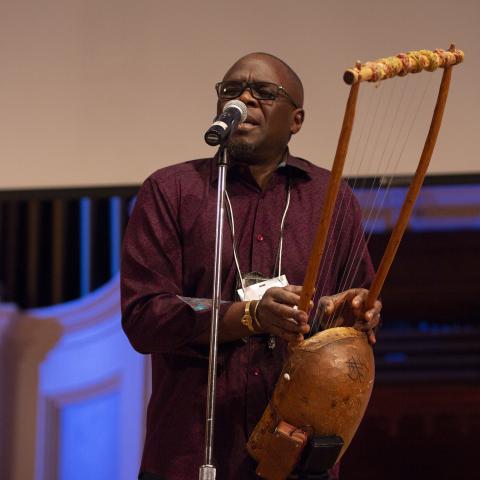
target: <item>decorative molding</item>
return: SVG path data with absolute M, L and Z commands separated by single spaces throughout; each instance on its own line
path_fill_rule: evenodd
M 35 466 L 37 399 L 39 376 L 38 370 L 41 362 L 61 337 L 62 327 L 53 318 L 45 318 L 40 322 L 35 318 L 19 312 L 14 312 L 8 327 L 5 332 L 2 353 L 6 374 L 4 381 L 8 387 L 5 391 L 9 393 L 2 399 L 5 403 L 5 413 L 7 419 L 4 432 L 5 447 L 8 452 L 4 466 L 8 480 L 28 480 L 34 478 Z
M 8 422 L 3 422 L 0 438 L 2 449 L 0 456 L 0 471 L 10 480 L 53 480 L 58 474 L 58 433 L 60 408 L 71 403 L 94 398 L 109 392 L 118 391 L 120 408 L 118 421 L 120 457 L 118 461 L 119 480 L 133 478 L 137 472 L 143 436 L 145 385 L 144 372 L 146 363 L 143 356 L 135 353 L 121 330 L 119 279 L 118 275 L 101 288 L 76 301 L 44 308 L 19 311 L 12 305 L 0 305 L 0 353 L 3 359 L 1 367 L 6 374 L 1 380 L 8 395 L 2 395 L 0 406 Z
M 81 336 L 78 331 L 91 329 L 106 323 L 116 325 L 120 317 L 120 306 L 119 273 L 101 287 L 79 299 L 62 304 L 27 310 L 28 314 L 38 319 L 42 319 L 48 317 L 53 317 L 61 324 L 64 330 L 64 336 L 63 341 L 68 341 L 70 337 Z
M 119 417 L 114 426 L 119 430 L 118 446 L 120 454 L 115 465 L 119 473 L 118 480 L 133 478 L 138 470 L 143 438 L 145 374 L 145 357 L 133 351 L 121 329 L 120 294 L 119 276 L 117 276 L 97 290 L 75 301 L 49 307 L 28 310 L 28 314 L 42 321 L 47 318 L 55 318 L 63 328 L 63 337 L 41 367 L 42 382 L 40 386 L 36 462 L 37 480 L 50 480 L 55 477 L 59 464 L 58 454 L 59 440 L 58 433 L 52 434 L 52 428 L 59 429 L 59 415 L 62 407 L 89 398 L 93 400 L 107 392 L 118 391 Z M 51 438 L 53 443 L 46 443 Z
M 120 375 L 116 374 L 98 383 L 90 385 L 87 387 L 60 393 L 55 395 L 48 395 L 40 399 L 45 417 L 45 427 L 43 433 L 43 479 L 54 480 L 58 480 L 58 471 L 60 456 L 59 448 L 60 444 L 60 417 L 62 408 L 71 404 L 88 401 L 107 394 L 120 391 L 122 379 Z
M 13 376 L 10 368 L 6 351 L 7 334 L 17 314 L 17 307 L 13 304 L 0 304 L 0 404 L 0 472 L 9 472 L 9 467 L 11 444 L 12 416 L 11 407 L 12 409 L 11 387 Z

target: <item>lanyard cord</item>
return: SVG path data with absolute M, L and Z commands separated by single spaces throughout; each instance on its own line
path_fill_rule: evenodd
M 227 191 L 225 189 L 225 195 L 227 202 L 227 216 L 231 231 L 233 252 L 235 262 L 238 274 L 240 279 L 241 287 L 243 290 L 245 288 L 244 281 L 241 273 L 235 242 L 235 228 L 233 216 L 233 211 L 230 199 Z
M 291 184 L 289 176 L 288 178 L 288 182 L 285 207 L 282 217 L 280 227 L 280 234 L 279 245 L 277 253 L 276 264 L 273 274 L 277 273 L 277 277 L 281 275 L 281 270 L 283 247 L 283 234 L 286 216 L 290 205 L 291 191 Z M 232 206 L 228 192 L 225 189 L 225 195 L 227 202 L 227 215 L 232 237 L 232 244 L 233 254 L 242 289 L 245 288 L 244 280 L 241 272 L 235 240 L 235 227 Z
M 282 259 L 283 249 L 283 234 L 285 221 L 286 217 L 290 204 L 291 195 L 291 191 L 290 176 L 288 179 L 288 183 L 286 201 L 285 208 L 282 216 L 280 228 L 280 236 L 279 245 L 277 253 L 277 259 L 276 263 L 277 265 L 276 276 L 280 276 L 281 274 Z M 274 273 L 275 276 L 275 270 Z

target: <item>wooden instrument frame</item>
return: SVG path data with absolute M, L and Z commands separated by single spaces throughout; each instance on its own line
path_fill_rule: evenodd
M 451 70 L 453 65 L 459 62 L 445 63 L 444 70 L 430 127 L 424 146 L 417 169 L 412 181 L 398 219 L 394 228 L 385 252 L 370 288 L 367 300 L 367 308 L 372 308 L 378 298 L 401 241 L 426 174 L 433 152 L 440 128 L 447 99 L 451 78 Z M 318 273 L 324 250 L 335 203 L 338 193 L 354 121 L 358 91 L 360 80 L 352 84 L 345 112 L 341 131 L 327 191 L 325 204 L 312 249 L 303 284 L 299 308 L 308 313 L 314 296 Z M 449 50 L 455 58 L 463 60 L 464 54 L 452 44 Z M 357 62 L 356 71 L 362 71 L 362 65 Z

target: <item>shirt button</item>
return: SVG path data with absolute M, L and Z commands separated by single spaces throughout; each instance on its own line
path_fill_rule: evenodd
M 258 234 L 257 236 L 257 240 L 260 242 L 264 240 L 264 238 L 262 234 Z
M 254 376 L 259 376 L 260 372 L 259 369 L 253 369 L 252 373 L 253 373 Z

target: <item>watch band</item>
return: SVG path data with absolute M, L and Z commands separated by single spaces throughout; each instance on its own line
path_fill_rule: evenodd
M 253 313 L 253 324 L 256 325 L 257 329 L 258 332 L 262 332 L 262 327 L 259 320 L 257 315 L 257 311 L 260 301 L 261 300 L 257 300 L 255 304 L 255 305 Z
M 251 333 L 256 333 L 253 326 L 252 317 L 250 313 L 250 306 L 252 302 L 253 301 L 247 301 L 245 305 L 244 314 L 241 319 L 241 323 L 246 326 Z

